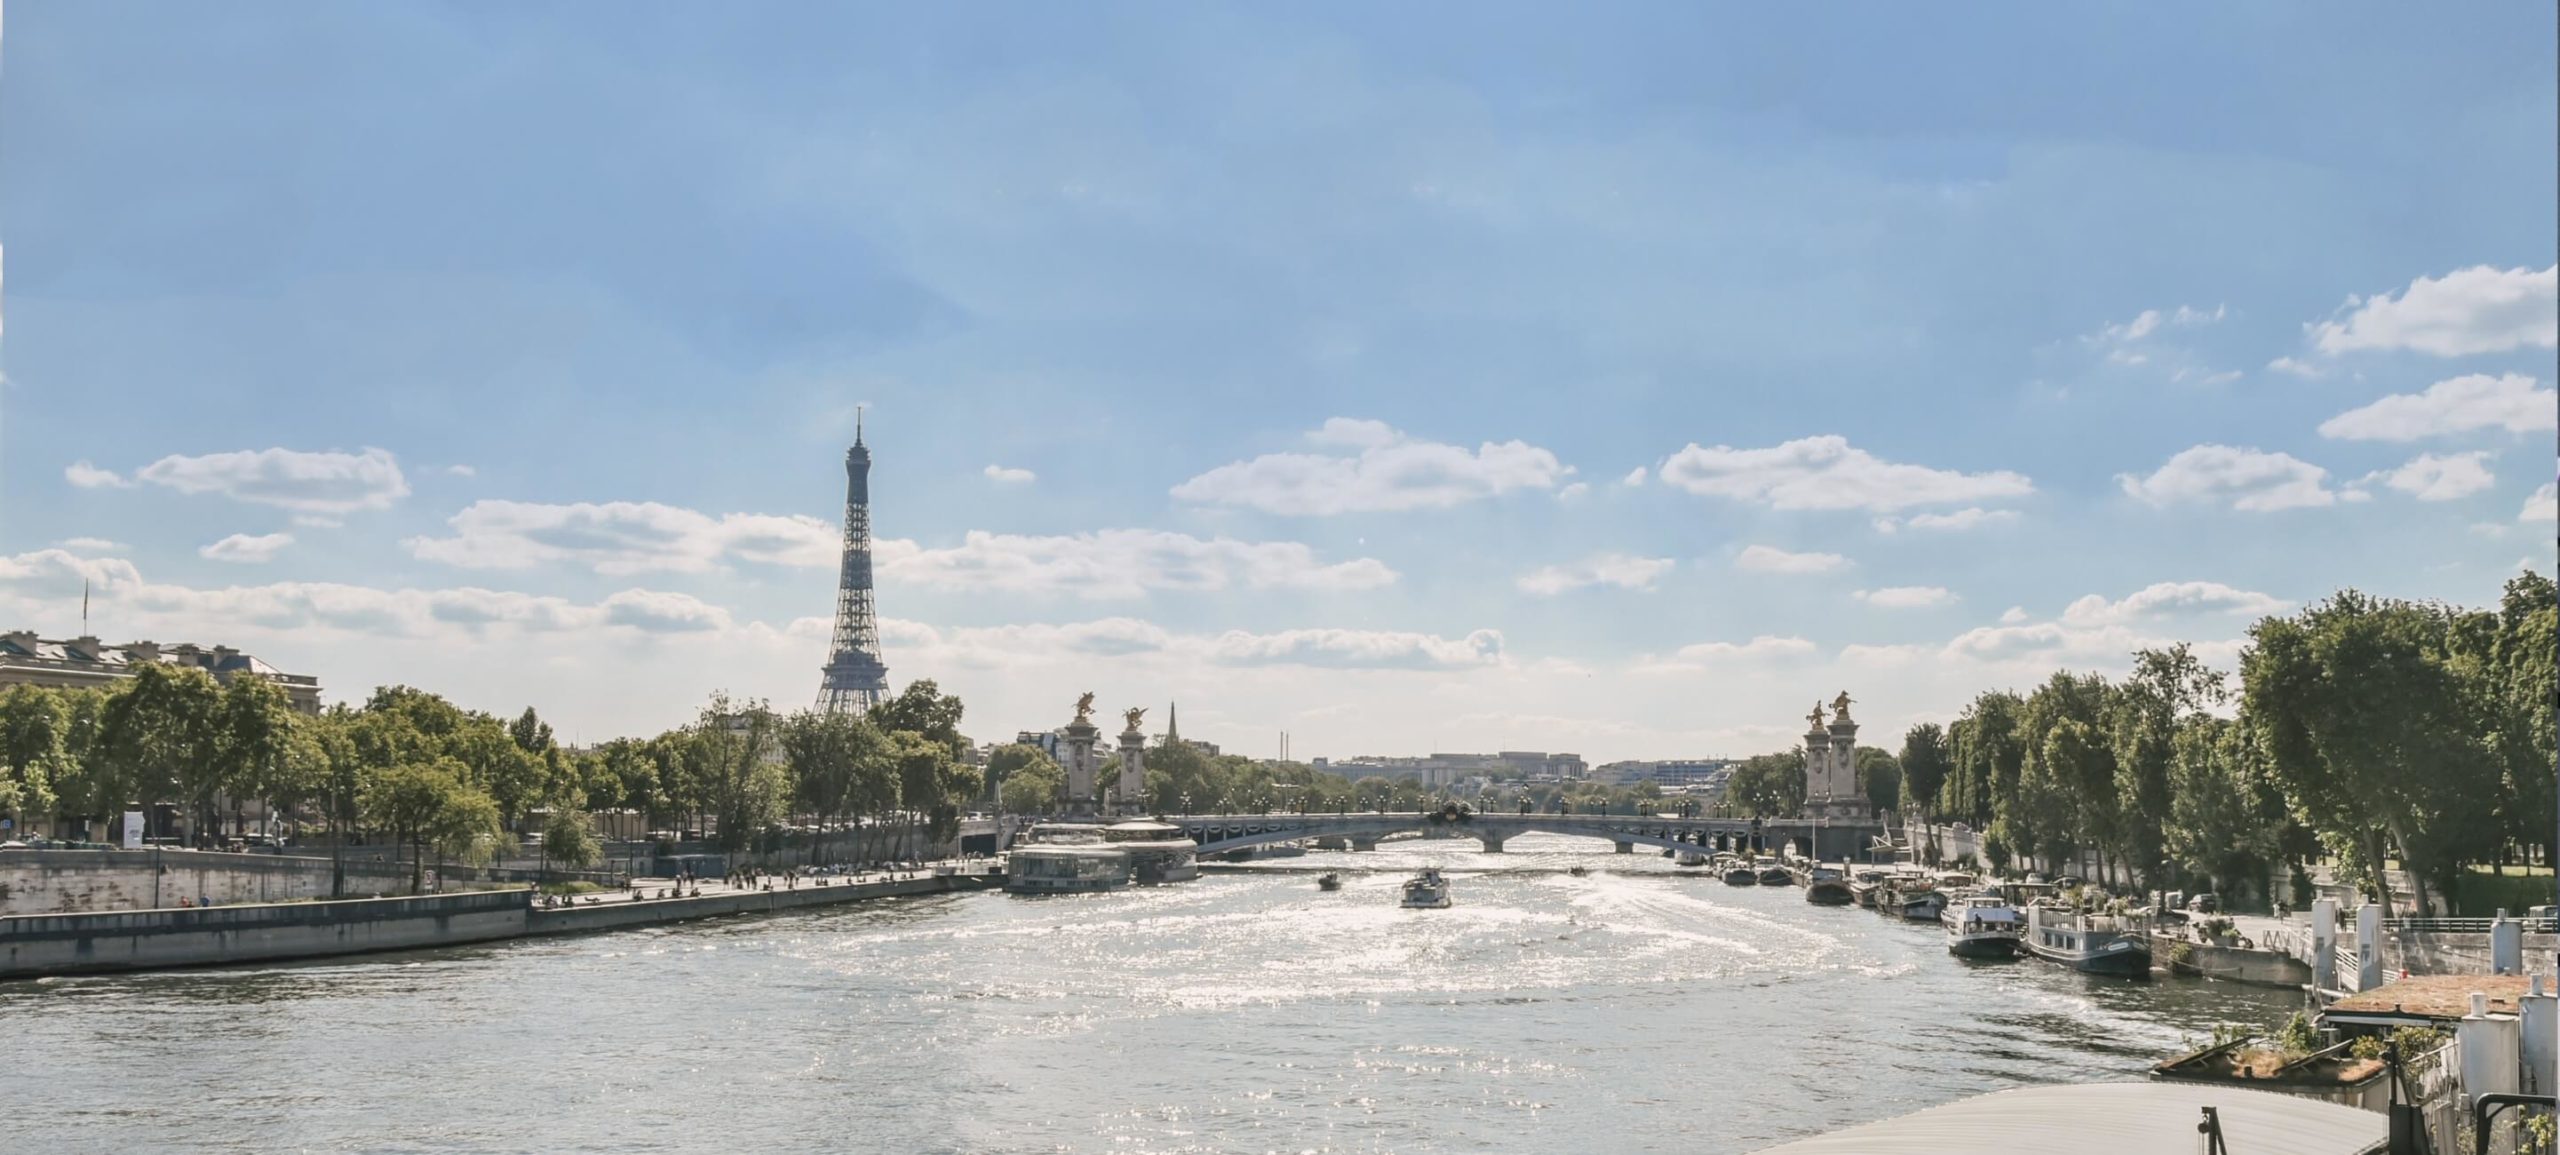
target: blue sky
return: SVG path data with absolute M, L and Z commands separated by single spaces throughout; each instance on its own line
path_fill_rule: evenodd
M 934 676 L 966 697 L 981 738 L 1061 722 L 1077 690 L 1138 704 L 1183 699 L 1186 731 L 1265 753 L 1287 729 L 1300 756 L 1526 746 L 1613 757 L 1748 753 L 1785 744 L 1805 701 L 1849 687 L 1879 731 L 1948 714 L 1977 688 L 2121 664 L 2128 645 L 2188 638 L 2227 661 L 2250 616 L 2351 586 L 2476 603 L 2553 552 L 2555 29 L 2546 5 L 2440 13 L 2377 5 L 2031 5 L 1835 14 L 1750 6 L 868 6 L 810 4 L 106 6 L 19 1 L 0 40 L 1 594 L 11 625 L 74 634 L 84 578 L 100 635 L 238 643 L 349 695 L 404 680 L 495 710 L 534 703 L 586 738 L 671 726 L 715 686 L 796 706 L 813 696 L 829 609 L 842 447 L 868 405 L 892 678 Z

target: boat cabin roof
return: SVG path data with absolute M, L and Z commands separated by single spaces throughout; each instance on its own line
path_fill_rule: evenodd
M 2459 1020 L 2469 1013 L 2472 992 L 2486 993 L 2491 1014 L 2515 1014 L 2528 985 L 2526 975 L 2457 974 L 2408 977 L 2342 998 L 2323 1010 L 2324 1020 L 2381 1024 L 2414 1023 L 2423 1020 Z
M 2069 1151 L 2076 1155 L 2151 1155 L 2196 1149 L 2201 1107 L 2216 1107 L 2224 1133 L 2235 1145 L 2245 1139 L 2249 1155 L 2379 1155 L 2386 1150 L 2388 1120 L 2384 1114 L 2296 1096 L 2208 1084 L 2173 1082 L 2141 1082 L 2031 1087 L 1982 1094 L 1921 1111 L 1765 1149 L 1758 1155 L 1976 1155 L 1988 1151 Z

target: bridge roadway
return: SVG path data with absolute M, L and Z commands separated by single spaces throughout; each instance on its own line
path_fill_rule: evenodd
M 1355 850 L 1371 850 L 1386 835 L 1415 831 L 1476 839 L 1487 853 L 1500 853 L 1509 839 L 1523 833 L 1548 833 L 1607 839 L 1619 853 L 1631 853 L 1636 846 L 1708 852 L 1723 850 L 1775 852 L 1781 846 L 1825 860 L 1862 860 L 1883 828 L 1876 822 L 1799 819 L 1686 818 L 1574 814 L 1477 812 L 1452 821 L 1438 811 L 1393 813 L 1372 811 L 1328 814 L 1162 816 L 1161 821 L 1178 826 L 1208 855 L 1280 842 L 1338 838 Z

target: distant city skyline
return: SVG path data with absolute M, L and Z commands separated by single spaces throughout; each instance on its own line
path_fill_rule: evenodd
M 1795 744 L 1807 704 L 1849 689 L 1871 745 L 2058 668 L 2122 670 L 2131 647 L 2184 639 L 2227 670 L 2250 621 L 2347 587 L 2485 605 L 2521 566 L 2553 570 L 2560 286 L 2553 10 L 2487 9 L 2460 23 L 2386 5 L 1870 11 L 1843 25 L 1795 9 L 1496 8 L 903 11 L 776 3 L 747 10 L 335 6 L 285 13 L 172 8 L 143 23 L 88 5 L 16 5 L 0 79 L 0 629 L 74 636 L 126 640 L 218 638 L 349 698 L 404 682 L 501 714 L 532 705 L 579 742 L 681 725 L 714 689 L 801 708 L 827 658 L 847 446 L 866 404 L 880 635 L 894 685 L 930 677 L 965 701 L 978 740 L 1061 725 L 1083 690 L 1111 708 L 1182 701 L 1184 735 L 1254 756 L 1420 755 L 1436 750 L 1572 750 L 1588 762 L 1746 756 Z

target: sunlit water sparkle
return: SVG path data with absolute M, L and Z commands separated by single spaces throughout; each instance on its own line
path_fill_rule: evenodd
M 1532 1152 L 1567 1150 L 1728 1153 L 2007 1085 L 2126 1077 L 2220 1019 L 2270 1023 L 2297 1005 L 2290 993 L 2195 981 L 2096 980 L 2033 962 L 1974 964 L 1948 956 L 1936 930 L 1804 902 L 1797 888 L 1726 888 L 1710 875 L 1582 840 L 1530 835 L 1496 859 L 1463 842 L 1391 843 L 1374 854 L 1313 854 L 1285 865 L 1346 869 L 1341 892 L 1319 892 L 1309 869 L 1216 874 L 1183 886 L 1041 900 L 979 894 L 328 963 L 0 985 L 0 1033 L 11 1053 L 0 1083 L 0 1119 L 47 1150 L 261 1151 Z M 1404 872 L 1429 862 L 1453 871 L 1454 908 L 1406 912 L 1394 904 Z

